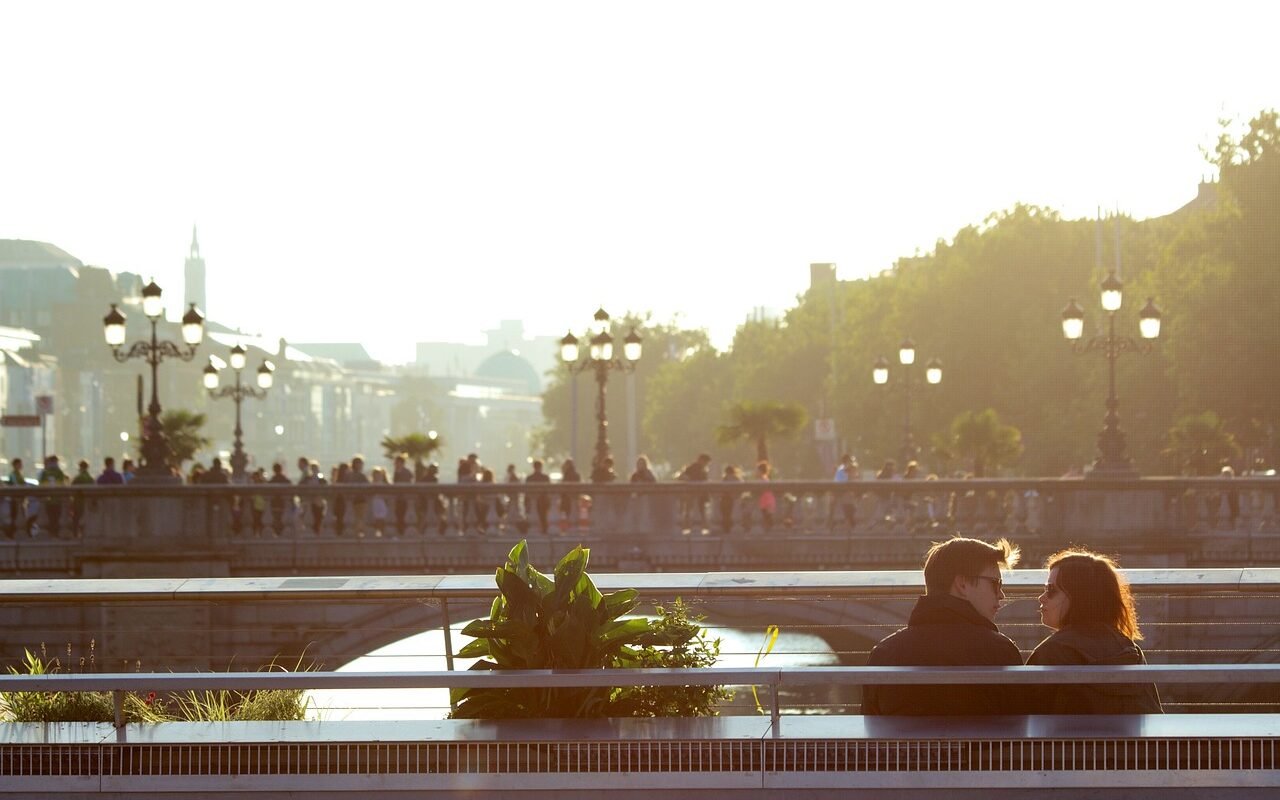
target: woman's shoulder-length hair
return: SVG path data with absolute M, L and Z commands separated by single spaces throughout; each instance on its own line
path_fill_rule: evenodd
M 1142 636 L 1138 624 L 1136 609 L 1130 586 L 1112 558 L 1083 549 L 1067 549 L 1050 556 L 1046 563 L 1046 569 L 1058 569 L 1057 585 L 1070 599 L 1063 623 L 1078 625 L 1103 625 L 1114 629 L 1133 641 L 1140 640 Z

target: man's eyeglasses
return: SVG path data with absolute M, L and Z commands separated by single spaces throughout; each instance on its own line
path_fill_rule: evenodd
M 1003 582 L 1002 578 L 983 575 L 972 575 L 968 578 L 983 580 L 991 583 L 994 590 L 1001 591 L 1003 586 Z

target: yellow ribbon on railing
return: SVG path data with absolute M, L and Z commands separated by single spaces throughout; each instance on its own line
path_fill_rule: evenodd
M 758 667 L 762 658 L 770 653 L 774 647 L 778 638 L 780 631 L 779 625 L 770 625 L 766 627 L 765 638 L 756 656 L 753 666 Z M 765 713 L 758 696 L 757 688 L 754 684 L 751 689 L 756 706 L 757 712 L 761 714 Z

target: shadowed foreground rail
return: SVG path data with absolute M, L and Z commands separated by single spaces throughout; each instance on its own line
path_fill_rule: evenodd
M 32 796 L 126 796 L 164 792 L 167 797 L 277 797 L 289 792 L 417 797 L 583 797 L 590 796 L 650 797 L 654 791 L 677 791 L 683 796 L 834 797 L 857 789 L 864 796 L 897 796 L 890 792 L 945 793 L 951 798 L 1088 796 L 1101 798 L 1271 796 L 1280 788 L 1280 715 L 1041 716 L 976 718 L 779 717 L 775 704 L 771 718 L 383 722 L 213 723 L 0 725 L 0 792 Z M 578 686 L 755 682 L 774 696 L 788 682 L 917 683 L 1087 683 L 1241 681 L 1280 683 L 1280 665 L 1199 665 L 1192 667 L 821 668 L 722 670 L 515 671 L 500 673 L 305 674 L 0 676 L 0 690 L 129 690 L 143 681 L 158 689 L 344 686 Z

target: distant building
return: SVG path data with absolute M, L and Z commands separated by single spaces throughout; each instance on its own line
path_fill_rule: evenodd
M 4 286 L 0 294 L 0 325 L 23 328 L 48 335 L 54 324 L 53 307 L 74 297 L 79 270 L 84 266 L 82 262 L 59 248 L 48 243 L 24 240 L 0 240 L 0 285 Z
M 0 415 L 33 415 L 37 413 L 36 396 L 53 395 L 57 369 L 56 360 L 37 351 L 41 338 L 31 330 L 0 326 Z M 28 473 L 34 476 L 33 466 L 42 459 L 39 427 L 0 427 L 0 462 L 6 462 L 14 458 L 23 458 L 29 464 Z M 57 419 L 55 415 L 48 418 L 46 432 L 52 442 L 57 440 Z
M 833 286 L 837 283 L 836 270 L 836 265 L 833 263 L 810 263 L 810 289 Z
M 1204 210 L 1216 210 L 1220 203 L 1220 187 L 1218 181 L 1210 179 L 1211 180 L 1201 180 L 1198 185 L 1196 197 L 1167 216 L 1180 216 L 1193 211 Z
M 748 323 L 777 322 L 783 318 L 783 313 L 779 310 L 775 308 L 762 306 L 754 306 L 748 314 L 745 320 Z
M 556 366 L 560 337 L 552 336 L 526 337 L 523 324 L 520 320 L 502 320 L 497 328 L 484 331 L 486 342 L 482 346 L 449 342 L 417 342 L 415 364 L 436 376 L 461 377 L 473 375 L 486 359 L 498 353 L 510 353 L 527 361 L 538 378 L 539 386 L 535 394 L 541 393 L 542 377 Z
M 208 318 L 208 309 L 206 291 L 206 267 L 205 260 L 201 257 L 196 228 L 193 224 L 192 240 L 189 253 L 184 266 L 184 293 L 185 301 L 183 309 L 193 302 Z
M 381 368 L 382 364 L 371 356 L 363 344 L 354 342 L 336 342 L 334 343 L 291 343 L 293 347 L 314 358 L 327 359 L 345 367 L 354 369 L 375 370 Z

